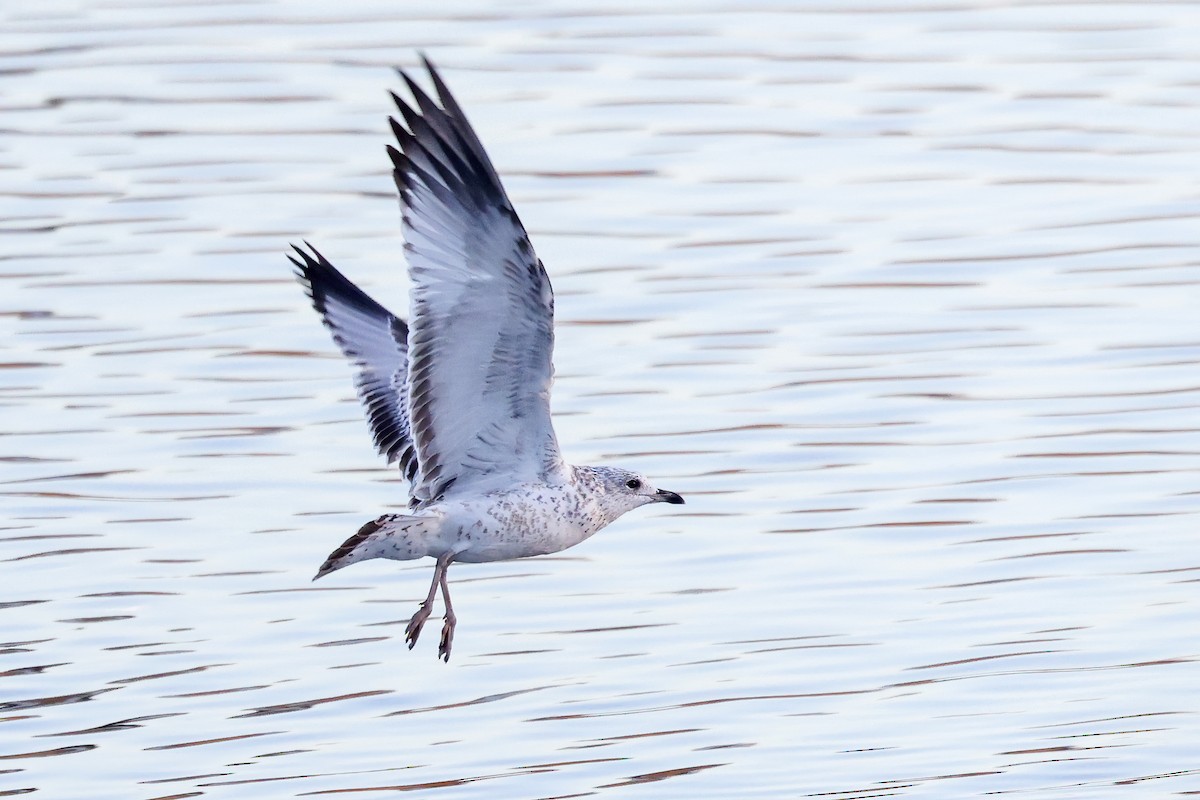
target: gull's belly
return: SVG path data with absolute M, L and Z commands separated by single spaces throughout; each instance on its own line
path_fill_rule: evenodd
M 555 487 L 528 488 L 493 494 L 456 504 L 458 508 L 447 508 L 444 532 L 452 550 L 458 552 L 454 561 L 473 563 L 515 559 L 557 552 L 578 544 L 603 527 L 600 517 L 575 493 Z

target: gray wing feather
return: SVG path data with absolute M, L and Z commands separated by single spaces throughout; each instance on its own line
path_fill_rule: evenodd
M 391 120 L 399 149 L 388 147 L 401 200 L 408 264 L 413 285 L 410 321 L 408 378 L 411 431 L 420 467 L 414 495 L 424 502 L 458 490 L 554 478 L 563 468 L 550 417 L 549 398 L 553 375 L 553 295 L 550 282 L 477 136 L 432 65 L 425 61 L 440 98 L 440 106 L 401 71 L 417 106 L 416 110 L 393 94 L 404 124 Z
M 315 308 L 345 356 L 353 361 L 357 368 L 354 384 L 366 412 L 377 450 L 390 462 L 398 462 L 402 473 L 412 483 L 418 480 L 418 461 L 409 423 L 407 383 L 408 365 L 408 329 L 404 321 L 389 312 L 343 275 L 309 244 L 311 254 L 298 247 L 293 248 L 297 257 L 287 256 L 297 268 L 297 276 L 304 286 Z

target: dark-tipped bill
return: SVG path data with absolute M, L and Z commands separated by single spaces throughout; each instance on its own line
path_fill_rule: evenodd
M 665 490 L 657 490 L 656 500 L 672 504 L 684 504 L 684 499 L 677 493 Z

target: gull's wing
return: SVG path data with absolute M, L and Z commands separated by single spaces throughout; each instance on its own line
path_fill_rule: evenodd
M 415 101 L 416 110 L 393 94 L 405 124 L 390 120 L 400 149 L 388 147 L 401 200 L 407 256 L 412 284 L 409 347 L 409 416 L 420 469 L 414 495 L 424 502 L 472 487 L 475 491 L 527 481 L 559 479 L 563 466 L 551 422 L 549 399 L 552 380 L 553 296 L 550 281 L 504 191 L 499 178 L 462 111 L 432 65 L 426 60 L 441 106 L 401 71 Z
M 313 305 L 342 351 L 358 368 L 355 380 L 358 395 L 365 409 L 378 451 L 391 462 L 398 461 L 402 473 L 415 485 L 417 481 L 418 462 L 409 424 L 407 388 L 408 358 L 408 329 L 404 322 L 390 313 L 344 276 L 309 244 L 311 254 L 297 247 L 293 248 L 298 258 L 287 255 L 297 268 L 297 276 L 306 288 Z

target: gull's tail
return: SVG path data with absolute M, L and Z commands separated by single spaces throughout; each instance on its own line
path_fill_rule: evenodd
M 367 523 L 328 556 L 314 577 L 314 581 L 331 572 L 360 561 L 375 558 L 384 558 L 394 560 L 409 560 L 423 557 L 428 554 L 428 539 L 434 531 L 435 518 L 394 514 L 385 515 Z

